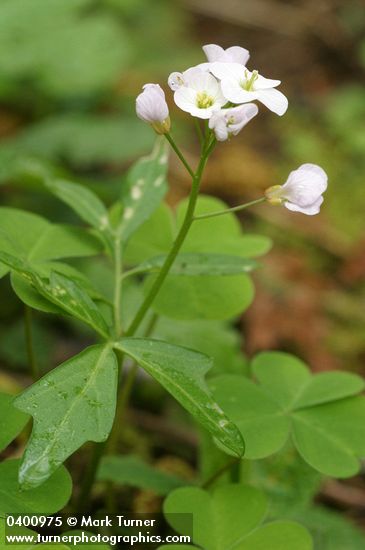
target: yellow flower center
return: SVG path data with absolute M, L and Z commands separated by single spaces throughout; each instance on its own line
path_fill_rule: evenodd
M 209 96 L 204 90 L 203 92 L 199 92 L 196 97 L 196 103 L 197 107 L 202 109 L 206 109 L 210 107 L 214 104 L 214 100 L 213 97 Z

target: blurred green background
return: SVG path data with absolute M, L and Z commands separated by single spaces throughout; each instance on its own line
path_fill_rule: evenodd
M 259 196 L 266 187 L 284 182 L 289 171 L 306 162 L 318 163 L 327 171 L 330 181 L 321 215 L 311 218 L 266 204 L 242 215 L 243 228 L 272 237 L 275 245 L 255 277 L 257 293 L 253 304 L 237 323 L 244 352 L 250 356 L 260 349 L 281 349 L 300 355 L 315 371 L 339 368 L 365 372 L 365 215 L 365 127 L 365 1 L 359 0 L 152 0 L 0 0 L 0 204 L 32 210 L 54 221 L 74 222 L 73 214 L 43 190 L 42 179 L 52 173 L 63 174 L 88 185 L 109 203 L 117 198 L 124 171 L 137 158 L 151 149 L 154 139 L 152 130 L 135 116 L 134 101 L 144 82 L 159 82 L 165 90 L 171 111 L 173 133 L 192 162 L 198 160 L 198 144 L 191 119 L 175 107 L 166 81 L 170 71 L 180 71 L 204 60 L 202 44 L 239 45 L 251 50 L 250 69 L 258 69 L 265 77 L 282 79 L 281 90 L 289 97 L 289 110 L 282 119 L 262 107 L 259 114 L 237 138 L 216 148 L 203 183 L 203 192 L 225 199 L 232 206 Z M 16 391 L 16 378 L 5 374 L 9 369 L 21 374 L 27 364 L 21 304 L 11 291 L 8 278 L 0 279 L 0 385 L 3 390 Z M 88 344 L 91 335 L 80 327 L 36 313 L 34 326 L 36 355 L 45 370 Z M 363 481 L 359 478 L 342 493 L 341 485 L 329 486 L 320 498 L 358 519 Z M 171 156 L 169 202 L 173 205 L 189 192 L 189 182 L 175 158 Z M 148 384 L 134 399 L 138 406 L 149 401 L 149 408 L 158 411 L 162 392 Z M 149 445 L 131 430 L 129 445 L 143 454 Z M 222 350 L 226 344 L 238 353 L 238 334 L 222 333 Z M 136 422 L 157 429 L 161 420 L 136 412 Z M 194 436 L 180 428 L 184 450 Z M 179 413 L 172 409 L 173 418 L 180 419 Z

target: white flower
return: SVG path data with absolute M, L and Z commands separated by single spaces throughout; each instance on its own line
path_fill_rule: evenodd
M 308 163 L 302 165 L 296 170 L 292 171 L 284 185 L 279 185 L 268 188 L 265 193 L 267 200 L 273 204 L 284 204 L 285 207 L 292 211 L 300 212 L 309 215 L 314 215 L 320 212 L 320 207 L 324 200 L 322 194 L 327 190 L 327 175 L 323 169 L 317 165 Z
M 150 83 L 143 86 L 143 91 L 136 99 L 136 112 L 138 117 L 144 121 L 150 123 L 157 133 L 163 134 L 169 131 L 170 127 L 169 109 L 165 99 L 165 94 L 161 87 L 157 84 L 152 84 Z
M 231 102 L 237 104 L 245 103 L 257 100 L 262 103 L 272 111 L 281 116 L 286 112 L 288 105 L 288 100 L 281 92 L 275 89 L 280 83 L 280 80 L 273 80 L 265 78 L 256 71 L 251 72 L 247 69 L 238 63 L 229 63 L 215 62 L 210 65 L 210 70 L 215 76 L 221 80 L 221 86 L 222 92 L 226 99 Z
M 186 76 L 183 85 L 177 88 L 174 94 L 175 103 L 184 111 L 188 112 L 192 115 L 204 119 L 209 119 L 213 113 L 221 108 L 227 102 L 221 91 L 219 83 L 213 75 L 198 68 L 192 68 L 182 74 Z
M 231 136 L 237 135 L 240 131 L 258 112 L 258 107 L 252 103 L 242 105 L 235 107 L 221 110 L 213 113 L 209 121 L 209 128 L 214 130 L 217 141 L 225 141 Z
M 238 63 L 245 66 L 250 56 L 249 51 L 246 49 L 239 46 L 234 46 L 230 47 L 225 50 L 220 46 L 215 44 L 209 44 L 202 47 L 205 54 L 209 63 L 217 62 L 230 63 Z

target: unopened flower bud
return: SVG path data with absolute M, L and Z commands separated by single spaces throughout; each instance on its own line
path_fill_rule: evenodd
M 169 132 L 171 125 L 168 106 L 165 99 L 165 95 L 161 87 L 157 84 L 147 84 L 143 86 L 143 92 L 139 94 L 136 100 L 136 112 L 138 117 L 152 126 L 156 133 L 163 134 Z
M 314 215 L 320 212 L 320 207 L 324 200 L 322 194 L 327 190 L 327 175 L 323 169 L 317 165 L 308 163 L 300 166 L 298 169 L 291 172 L 285 184 L 272 186 L 265 191 L 266 200 L 274 205 L 278 205 L 282 204 L 289 210 L 303 213 L 309 215 Z

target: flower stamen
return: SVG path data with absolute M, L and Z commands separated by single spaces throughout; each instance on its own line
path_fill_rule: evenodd
M 247 69 L 246 71 L 245 69 L 245 79 L 246 80 L 242 81 L 241 86 L 244 90 L 249 91 L 253 91 L 255 81 L 257 80 L 259 75 L 257 70 L 252 71 L 250 79 Z
M 207 91 L 202 91 L 197 94 L 196 99 L 196 104 L 198 108 L 202 109 L 206 109 L 210 107 L 214 104 L 214 98 L 208 95 Z

